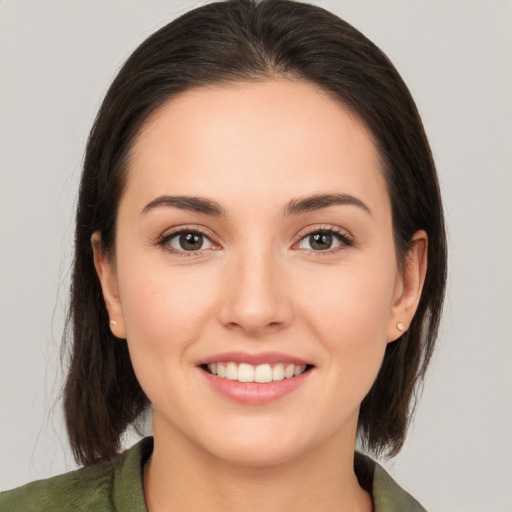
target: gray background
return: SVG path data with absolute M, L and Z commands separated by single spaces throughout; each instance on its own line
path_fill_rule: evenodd
M 401 455 L 384 464 L 398 480 L 432 512 L 512 512 L 512 199 L 512 3 L 506 0 L 414 1 L 327 0 L 315 2 L 334 11 L 363 31 L 389 55 L 410 87 L 425 121 L 438 166 L 448 221 L 451 261 L 447 304 L 439 344 L 410 435 Z M 6 0 L 0 2 L 0 490 L 74 468 L 66 441 L 58 401 L 61 379 L 58 350 L 64 315 L 72 239 L 72 214 L 86 137 L 102 97 L 116 70 L 134 47 L 166 21 L 203 2 L 91 0 L 44 1 Z

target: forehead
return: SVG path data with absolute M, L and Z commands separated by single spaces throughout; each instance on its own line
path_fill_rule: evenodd
M 284 201 L 288 198 L 315 193 L 338 192 L 369 196 L 387 203 L 387 193 L 379 162 L 379 157 L 371 136 L 366 127 L 350 109 L 317 87 L 306 82 L 282 79 L 259 82 L 240 83 L 192 89 L 171 99 L 147 120 L 136 139 L 130 155 L 126 193 L 133 191 L 149 200 L 162 193 L 203 195 L 207 197 L 214 193 L 216 200 L 230 202 L 232 195 L 245 196 L 247 200 Z

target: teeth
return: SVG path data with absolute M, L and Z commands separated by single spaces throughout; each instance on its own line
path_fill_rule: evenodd
M 304 372 L 306 367 L 302 365 L 298 366 L 295 366 L 293 373 L 294 376 L 297 376 Z
M 278 364 L 273 367 L 272 372 L 272 380 L 275 381 L 283 380 L 284 378 L 284 368 L 282 364 Z
M 294 373 L 295 365 L 291 364 L 288 364 L 284 370 L 284 377 L 286 378 L 290 378 L 294 376 Z
M 281 363 L 273 365 L 267 364 L 263 364 L 255 366 L 246 363 L 224 362 L 218 363 L 212 363 L 207 365 L 208 370 L 211 374 L 216 375 L 221 378 L 225 378 L 229 380 L 236 380 L 240 382 L 249 383 L 253 382 L 260 383 L 265 383 L 287 379 L 300 375 L 305 371 L 306 365 L 285 364 Z
M 248 364 L 243 363 L 239 365 L 238 370 L 238 376 L 231 380 L 238 380 L 241 382 L 254 382 L 254 377 L 255 371 L 254 367 Z
M 272 381 L 272 370 L 269 364 L 258 365 L 255 369 L 254 376 L 254 381 L 260 383 L 266 383 Z
M 227 363 L 226 372 L 226 379 L 233 380 L 238 380 L 238 369 L 237 365 L 233 362 L 229 362 Z

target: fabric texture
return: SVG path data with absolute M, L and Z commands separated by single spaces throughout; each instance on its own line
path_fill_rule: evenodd
M 144 499 L 142 484 L 142 467 L 153 451 L 153 438 L 147 437 L 117 457 L 113 463 L 103 463 L 96 466 L 81 469 L 45 480 L 36 481 L 10 491 L 0 493 L 0 512 L 83 512 L 87 511 L 102 512 L 147 512 Z M 374 512 L 426 512 L 422 506 L 399 486 L 380 465 L 364 455 L 356 452 L 355 463 L 355 471 L 361 486 L 371 492 L 374 504 Z

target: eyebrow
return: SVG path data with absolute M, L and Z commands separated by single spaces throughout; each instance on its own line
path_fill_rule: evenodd
M 296 215 L 304 213 L 318 210 L 332 206 L 345 205 L 350 205 L 358 207 L 372 215 L 371 211 L 365 203 L 356 197 L 349 194 L 318 194 L 311 196 L 307 196 L 303 198 L 293 199 L 286 204 L 283 210 L 284 216 Z M 217 217 L 226 217 L 226 211 L 218 202 L 205 198 L 193 196 L 174 196 L 162 195 L 153 200 L 145 206 L 140 215 L 145 214 L 153 209 L 160 207 L 172 207 L 184 210 L 197 212 Z
M 220 204 L 215 201 L 201 197 L 189 196 L 172 196 L 164 195 L 156 198 L 146 205 L 142 211 L 141 215 L 145 214 L 155 208 L 160 207 L 172 207 L 184 210 L 192 211 L 218 217 L 222 217 L 227 214 Z
M 332 206 L 343 205 L 349 205 L 358 207 L 372 215 L 370 208 L 362 201 L 356 197 L 349 194 L 319 194 L 291 200 L 284 208 L 284 216 L 295 215 L 307 212 L 315 211 Z

